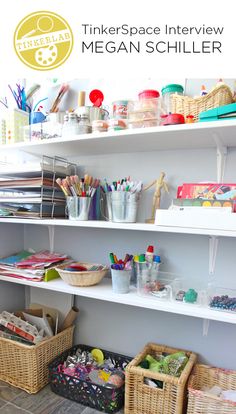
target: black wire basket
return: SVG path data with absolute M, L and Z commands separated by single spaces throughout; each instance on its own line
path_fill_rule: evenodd
M 83 345 L 76 345 L 60 355 L 49 364 L 49 378 L 51 390 L 57 394 L 66 398 L 77 402 L 83 405 L 88 406 L 99 411 L 107 413 L 115 413 L 123 407 L 124 403 L 124 385 L 118 388 L 108 388 L 103 385 L 99 385 L 90 381 L 87 381 L 59 372 L 58 367 L 59 365 L 64 363 L 68 356 L 75 354 L 78 348 L 84 351 L 91 351 L 94 347 Z M 128 363 L 133 359 L 129 357 L 111 352 L 102 349 L 105 359 L 110 358 L 114 364 L 116 368 L 120 368 L 124 369 Z

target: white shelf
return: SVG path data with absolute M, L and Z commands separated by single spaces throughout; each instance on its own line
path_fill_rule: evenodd
M 193 227 L 158 226 L 153 224 L 141 223 L 116 223 L 105 221 L 76 221 L 64 219 L 38 219 L 16 218 L 0 218 L 0 223 L 21 224 L 28 224 L 42 226 L 52 226 L 67 227 L 86 228 L 120 230 L 136 231 L 140 231 L 162 233 L 173 233 L 184 234 L 209 236 L 230 237 L 236 237 L 236 230 L 226 230 L 197 228 Z M 236 220 L 236 213 L 235 215 L 235 222 Z
M 156 150 L 184 149 L 207 148 L 216 148 L 216 143 L 215 138 L 218 138 L 223 146 L 232 147 L 236 147 L 236 120 L 227 120 L 223 121 L 207 122 L 169 126 L 162 126 L 149 128 L 131 129 L 121 131 L 93 134 L 80 135 L 67 138 L 57 138 L 31 142 L 26 142 L 0 146 L 0 152 L 5 151 L 20 150 L 37 155 L 60 156 L 64 157 L 69 156 L 107 154 L 151 151 Z
M 225 312 L 213 310 L 206 307 L 201 307 L 189 304 L 181 303 L 176 304 L 168 301 L 160 301 L 154 298 L 150 298 L 138 296 L 134 287 L 129 294 L 116 294 L 112 292 L 111 281 L 108 279 L 104 279 L 99 285 L 88 287 L 76 287 L 68 285 L 62 280 L 58 279 L 48 282 L 35 282 L 16 279 L 10 277 L 0 276 L 1 281 L 9 282 L 27 286 L 31 286 L 58 292 L 61 292 L 83 297 L 127 305 L 137 307 L 172 313 L 182 315 L 223 322 L 234 324 L 236 324 L 236 313 Z

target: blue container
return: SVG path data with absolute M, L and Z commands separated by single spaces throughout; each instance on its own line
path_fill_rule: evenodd
M 38 111 L 36 112 L 31 112 L 30 117 L 30 124 L 41 123 L 45 121 L 46 117 L 42 112 Z

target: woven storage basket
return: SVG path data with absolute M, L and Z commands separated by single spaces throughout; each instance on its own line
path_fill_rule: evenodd
M 171 103 L 172 113 L 178 113 L 184 115 L 185 117 L 192 114 L 197 122 L 199 115 L 200 111 L 201 112 L 221 106 L 229 104 L 234 102 L 233 96 L 230 88 L 226 85 L 220 85 L 214 89 L 206 95 L 202 97 L 197 98 L 193 98 L 186 96 L 179 95 L 175 94 L 171 95 Z
M 49 382 L 48 364 L 55 358 L 72 346 L 73 338 L 73 333 L 74 327 L 69 327 L 60 333 L 36 345 L 28 346 L 8 339 L 0 338 L 0 380 L 4 381 L 14 386 L 22 389 L 31 394 L 36 393 Z
M 109 269 L 105 266 L 104 265 L 104 269 L 97 271 L 82 271 L 74 272 L 68 271 L 63 269 L 63 267 L 57 267 L 56 270 L 64 281 L 66 283 L 73 286 L 78 286 L 82 287 L 91 286 L 98 284 L 103 278 L 106 274 L 108 270 Z M 86 267 L 91 266 L 96 264 L 83 263 L 79 263 L 82 265 Z
M 187 414 L 236 414 L 236 403 L 222 400 L 221 398 L 200 390 L 204 387 L 210 388 L 216 385 L 220 387 L 224 390 L 236 390 L 236 371 L 225 370 L 204 365 L 196 365 L 189 379 L 188 388 L 189 395 L 188 400 L 188 407 Z
M 181 350 L 151 343 L 150 343 L 145 346 L 144 350 L 133 359 L 129 364 L 126 369 L 125 396 L 125 414 L 182 414 L 183 410 L 186 405 L 187 383 L 190 373 L 196 360 L 196 355 L 188 351 L 184 351 L 189 358 L 189 360 L 180 377 L 174 377 L 169 375 L 163 374 L 139 367 L 140 362 L 145 358 L 147 354 L 151 354 L 154 357 L 163 353 L 172 354 Z M 163 388 L 152 388 L 144 383 L 145 378 L 155 379 L 163 382 Z

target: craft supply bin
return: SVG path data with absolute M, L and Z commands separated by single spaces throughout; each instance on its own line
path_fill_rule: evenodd
M 171 348 L 166 346 L 149 343 L 144 347 L 143 351 L 134 358 L 127 367 L 126 372 L 125 395 L 125 414 L 139 414 L 143 413 L 148 414 L 182 414 L 186 403 L 187 383 L 189 376 L 197 358 L 195 354 L 188 351 L 184 351 L 189 358 L 189 360 L 180 377 L 175 377 L 168 375 L 141 368 L 138 365 L 143 361 L 147 354 L 154 356 L 154 357 L 163 353 L 172 354 L 183 350 Z M 144 383 L 145 378 L 155 379 L 163 382 L 163 388 L 153 388 Z
M 225 390 L 236 390 L 236 371 L 228 370 L 197 364 L 194 368 L 193 372 L 189 379 L 188 386 L 188 405 L 187 414 L 236 414 L 236 403 L 231 401 L 222 400 L 220 397 L 213 395 L 201 390 L 204 387 L 210 388 L 214 386 L 218 386 Z
M 36 345 L 28 346 L 15 341 L 2 338 L 0 338 L 0 379 L 31 394 L 37 393 L 42 388 L 49 382 L 48 373 L 48 364 L 57 356 L 72 346 L 73 340 L 73 335 L 74 327 L 69 327 L 57 335 L 43 341 Z
M 56 393 L 66 398 L 100 411 L 107 413 L 115 413 L 123 407 L 124 401 L 124 385 L 118 388 L 106 388 L 105 386 L 96 384 L 89 381 L 82 380 L 57 371 L 58 365 L 64 362 L 69 355 L 73 355 L 79 347 L 83 351 L 91 351 L 94 347 L 83 345 L 77 345 L 65 352 L 54 360 L 49 366 L 49 374 L 51 390 Z M 116 362 L 117 366 L 121 367 L 125 364 L 128 364 L 132 358 L 122 355 L 104 350 L 102 350 L 105 358 L 110 358 Z

